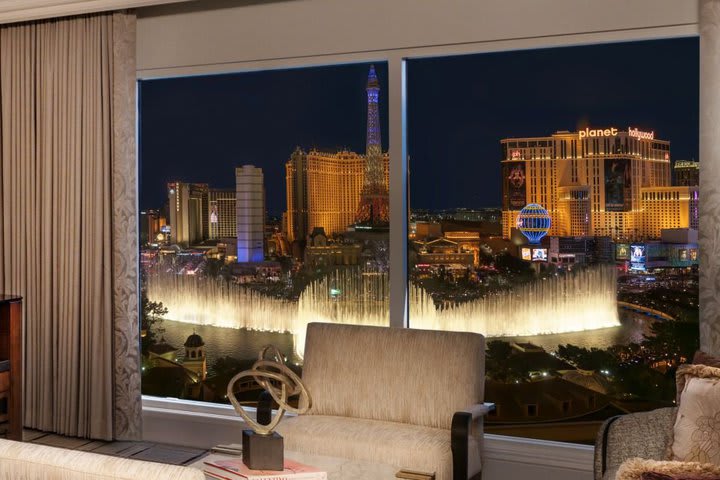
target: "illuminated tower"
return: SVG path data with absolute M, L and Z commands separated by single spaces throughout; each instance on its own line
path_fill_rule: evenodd
M 380 87 L 374 66 L 370 66 L 366 91 L 368 100 L 366 158 L 363 185 L 360 201 L 356 217 L 356 224 L 371 227 L 387 227 L 389 223 L 389 204 L 387 184 L 385 182 L 384 168 L 381 141 L 381 131 L 378 104 Z
M 262 262 L 264 259 L 265 196 L 264 185 L 264 178 L 262 169 L 251 165 L 246 165 L 236 168 L 236 201 L 237 263 Z

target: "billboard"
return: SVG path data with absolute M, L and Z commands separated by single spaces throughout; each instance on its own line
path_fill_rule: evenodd
M 530 261 L 531 259 L 531 249 L 529 248 L 522 248 L 521 251 L 521 255 L 523 260 Z
M 688 253 L 688 249 L 679 249 L 678 252 L 678 257 L 680 261 L 684 262 L 688 261 L 689 258 Z
M 605 211 L 610 212 L 622 212 L 631 210 L 631 181 L 630 160 L 626 158 L 609 158 L 605 160 Z
M 548 250 L 545 248 L 533 248 L 532 251 L 532 261 L 534 262 L 538 261 L 547 262 L 548 258 Z
M 646 271 L 646 245 L 640 244 L 635 244 L 630 246 L 630 266 L 631 270 L 635 270 Z
M 620 243 L 616 245 L 616 252 L 615 256 L 616 260 L 630 260 L 630 244 L 624 244 Z
M 511 162 L 503 164 L 504 206 L 504 210 L 521 210 L 526 204 L 526 183 L 525 166 L 524 162 Z
M 696 248 L 693 248 L 689 249 L 689 256 L 691 261 L 697 261 L 698 259 L 698 251 Z

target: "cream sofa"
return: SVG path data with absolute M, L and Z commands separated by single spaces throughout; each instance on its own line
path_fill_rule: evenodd
M 205 475 L 198 469 L 122 458 L 92 453 L 0 439 L 0 480 L 169 480 L 205 480 Z
M 307 329 L 302 378 L 312 397 L 312 406 L 307 414 L 286 418 L 279 424 L 278 431 L 284 438 L 286 450 L 372 461 L 409 469 L 436 473 L 436 480 L 480 478 L 481 462 L 482 415 L 488 410 L 483 404 L 485 343 L 483 336 L 472 333 L 447 332 L 316 323 L 310 323 Z

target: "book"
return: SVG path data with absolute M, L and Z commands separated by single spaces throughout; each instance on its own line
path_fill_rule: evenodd
M 428 472 L 423 472 L 406 469 L 402 469 L 396 473 L 396 478 L 408 480 L 435 480 L 435 474 Z
M 316 468 L 289 459 L 285 459 L 283 471 L 261 470 L 251 470 L 243 463 L 241 459 L 224 459 L 203 462 L 208 468 L 203 469 L 206 474 L 218 480 L 237 480 L 241 479 L 250 480 L 327 480 L 327 473 Z

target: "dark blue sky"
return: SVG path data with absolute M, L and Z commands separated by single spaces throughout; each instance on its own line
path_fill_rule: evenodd
M 408 147 L 411 158 L 411 200 L 413 208 L 440 208 L 498 206 L 500 202 L 500 138 L 516 136 L 545 136 L 557 130 L 574 130 L 583 126 L 625 128 L 629 126 L 655 131 L 656 138 L 670 140 L 673 159 L 698 158 L 699 61 L 698 38 L 681 39 L 495 53 L 410 61 L 408 65 Z M 328 148 L 343 147 L 364 152 L 366 109 L 364 89 L 368 63 L 342 66 L 145 81 L 141 82 L 141 208 L 158 208 L 166 201 L 165 184 L 170 180 L 205 182 L 218 187 L 234 187 L 234 166 L 250 163 L 264 168 L 268 210 L 278 214 L 285 209 L 284 165 L 295 146 Z M 387 149 L 387 65 L 376 63 L 381 86 L 381 117 L 383 124 L 383 146 Z
M 295 147 L 329 149 L 345 148 L 364 154 L 367 109 L 366 84 L 370 64 L 353 64 L 336 67 L 325 67 L 142 81 L 140 92 L 141 145 L 140 176 L 140 208 L 160 208 L 167 200 L 166 183 L 174 179 L 189 182 L 203 182 L 219 188 L 235 188 L 235 167 L 250 163 L 263 169 L 268 212 L 278 214 L 285 210 L 285 164 Z M 380 100 L 383 148 L 388 149 L 387 68 L 386 63 L 374 63 L 381 85 Z

